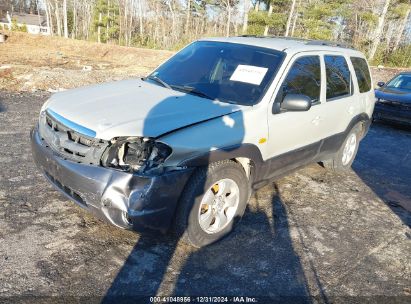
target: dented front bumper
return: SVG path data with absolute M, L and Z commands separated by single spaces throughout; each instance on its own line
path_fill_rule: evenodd
M 143 176 L 95 165 L 81 164 L 64 159 L 50 148 L 40 137 L 36 127 L 31 132 L 31 141 L 33 157 L 37 165 L 51 183 L 59 190 L 82 207 L 88 210 L 97 216 L 119 227 L 139 231 L 154 230 L 165 232 L 170 225 L 181 193 L 192 172 L 192 168 L 172 171 L 156 176 Z

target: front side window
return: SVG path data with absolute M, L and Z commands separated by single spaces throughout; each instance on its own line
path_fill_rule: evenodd
M 326 96 L 327 100 L 334 98 L 346 96 L 351 94 L 351 75 L 348 66 L 347 62 L 343 56 L 339 56 L 325 55 L 324 57 L 326 70 L 327 89 Z
M 353 65 L 358 83 L 360 93 L 367 92 L 371 90 L 371 77 L 369 71 L 368 65 L 365 59 L 357 57 L 351 57 L 351 61 Z
M 288 94 L 302 94 L 307 96 L 311 98 L 312 103 L 318 102 L 320 98 L 321 82 L 321 71 L 320 60 L 319 56 L 306 56 L 298 59 L 294 62 L 285 80 L 284 81 L 280 92 L 281 96 L 280 101 Z
M 276 50 L 248 45 L 221 42 L 205 41 L 198 41 L 191 44 L 179 52 L 153 72 L 150 76 L 157 77 L 174 89 L 208 98 L 230 103 L 234 103 L 246 105 L 252 105 L 258 103 L 274 77 L 284 58 L 284 53 Z

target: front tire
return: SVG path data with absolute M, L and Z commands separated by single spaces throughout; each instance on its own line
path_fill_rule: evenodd
M 338 172 L 345 171 L 349 170 L 356 156 L 359 147 L 359 143 L 361 138 L 361 125 L 356 125 L 349 133 L 339 151 L 330 159 L 323 161 L 323 166 L 327 169 Z
M 174 228 L 177 233 L 186 243 L 199 248 L 213 243 L 221 239 L 231 232 L 236 224 L 244 213 L 250 192 L 248 180 L 242 166 L 234 161 L 226 160 L 210 164 L 209 166 L 197 169 L 188 183 L 184 191 L 180 200 L 175 220 Z

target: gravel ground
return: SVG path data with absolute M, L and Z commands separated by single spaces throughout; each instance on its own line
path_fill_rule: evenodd
M 259 298 L 260 302 L 272 303 L 276 301 L 311 303 L 381 302 L 411 303 L 411 217 L 408 209 L 411 199 L 411 132 L 383 125 L 374 125 L 362 143 L 353 170 L 343 175 L 328 172 L 315 163 L 261 189 L 254 194 L 241 224 L 235 232 L 223 241 L 201 250 L 196 250 L 168 236 L 141 235 L 118 229 L 95 219 L 54 190 L 35 167 L 30 154 L 29 131 L 35 123 L 42 102 L 48 97 L 47 93 L 3 93 L 0 99 L 0 302 L 34 301 L 75 302 L 109 302 L 113 296 L 131 296 L 130 300 L 137 301 L 140 295 L 241 296 L 268 296 L 272 298 Z

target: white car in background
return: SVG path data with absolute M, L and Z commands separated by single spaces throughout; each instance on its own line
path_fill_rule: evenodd
M 55 94 L 42 107 L 38 123 L 31 133 L 33 155 L 38 167 L 55 186 L 78 204 L 118 227 L 140 231 L 155 230 L 166 232 L 170 226 L 182 237 L 193 245 L 199 247 L 213 243 L 229 233 L 243 214 L 252 191 L 266 184 L 271 180 L 312 162 L 323 162 L 326 167 L 345 170 L 350 167 L 355 157 L 360 140 L 364 137 L 370 124 L 375 100 L 369 68 L 363 54 L 351 48 L 324 42 L 261 37 L 206 38 L 192 43 L 172 57 L 144 79 L 133 79 L 79 88 Z

